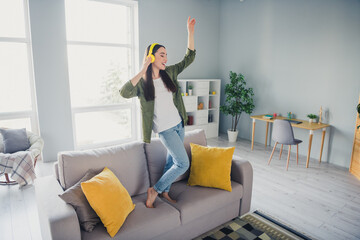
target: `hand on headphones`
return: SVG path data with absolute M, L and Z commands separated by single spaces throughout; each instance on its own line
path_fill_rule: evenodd
M 145 73 L 147 69 L 151 62 L 151 57 L 149 56 L 148 55 L 145 59 L 144 63 L 143 64 L 142 71 Z

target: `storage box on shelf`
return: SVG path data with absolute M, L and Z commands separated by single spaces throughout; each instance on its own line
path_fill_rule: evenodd
M 208 138 L 214 137 L 218 136 L 219 126 L 219 113 L 220 99 L 221 79 L 183 79 L 178 81 L 179 82 L 183 95 L 183 99 L 188 116 L 190 116 L 191 122 L 189 122 L 193 124 L 185 126 L 185 131 L 196 129 L 204 129 Z M 192 91 L 188 91 L 191 89 Z M 191 92 L 191 96 L 189 93 Z

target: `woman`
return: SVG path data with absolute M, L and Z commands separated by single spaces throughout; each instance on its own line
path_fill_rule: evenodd
M 158 194 L 162 194 L 163 197 L 169 201 L 176 202 L 175 200 L 171 199 L 168 193 L 173 182 L 189 168 L 189 160 L 185 148 L 183 147 L 184 133 L 184 125 L 187 121 L 187 116 L 176 76 L 181 73 L 186 67 L 192 63 L 195 57 L 194 40 L 194 27 L 196 20 L 189 17 L 187 21 L 188 39 L 188 48 L 184 59 L 180 62 L 171 66 L 166 66 L 167 60 L 167 52 L 164 46 L 155 43 L 150 45 L 146 50 L 143 66 L 140 72 L 123 86 L 120 91 L 121 96 L 125 98 L 138 97 L 140 101 L 142 113 L 143 141 L 150 144 L 151 134 L 152 130 L 159 135 L 160 140 L 167 149 L 167 158 L 162 177 L 159 180 L 155 185 L 147 190 L 147 194 L 146 207 L 153 208 L 153 204 Z

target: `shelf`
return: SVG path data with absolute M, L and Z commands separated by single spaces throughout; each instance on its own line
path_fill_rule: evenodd
M 218 136 L 220 113 L 219 109 L 220 103 L 221 83 L 220 79 L 179 79 L 179 85 L 181 89 L 182 94 L 184 95 L 183 98 L 184 103 L 187 114 L 191 117 L 193 125 L 187 125 L 185 129 L 187 131 L 195 129 L 204 129 L 207 137 L 214 137 Z M 189 91 L 189 86 L 192 86 L 192 95 L 185 96 Z M 201 102 L 203 105 L 203 109 L 198 109 L 198 106 Z M 209 118 L 211 118 L 213 122 L 208 122 Z M 212 94 L 213 91 L 217 94 Z

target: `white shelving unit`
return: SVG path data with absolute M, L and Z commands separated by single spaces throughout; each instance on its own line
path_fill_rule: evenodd
M 185 127 L 185 131 L 196 129 L 204 129 L 206 134 L 207 138 L 216 137 L 218 136 L 219 128 L 219 116 L 221 80 L 219 79 L 182 79 L 178 81 L 183 95 L 183 99 L 187 113 L 189 117 L 189 121 L 187 126 Z M 192 86 L 192 95 L 189 95 L 189 86 Z M 201 102 L 204 108 L 198 109 Z M 189 125 L 191 118 L 193 119 L 191 125 Z

